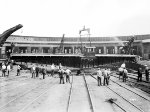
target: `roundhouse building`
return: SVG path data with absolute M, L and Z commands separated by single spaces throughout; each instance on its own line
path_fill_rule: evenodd
M 82 66 L 92 66 L 107 63 L 112 63 L 117 61 L 128 60 L 134 60 L 136 56 L 140 56 L 144 58 L 145 59 L 150 59 L 150 35 L 135 35 L 134 38 L 135 39 L 132 48 L 132 53 L 131 55 L 121 54 L 121 47 L 133 36 L 129 36 L 107 37 L 81 37 L 83 38 L 77 37 L 64 37 L 63 41 L 61 37 L 43 37 L 27 36 L 11 35 L 7 40 L 4 45 L 0 50 L 0 58 L 3 59 L 9 56 L 11 57 L 9 58 L 19 61 L 28 61 L 49 63 L 49 64 L 53 63 L 57 64 L 62 63 L 63 65 Z M 95 58 L 88 58 L 90 59 L 85 58 L 88 54 L 93 53 L 93 57 Z M 86 52 L 86 54 L 81 54 L 81 50 L 82 46 Z M 63 52 L 59 53 L 59 49 L 60 45 L 62 49 L 62 51 Z M 13 49 L 11 50 L 12 45 Z M 85 60 L 87 59 L 88 61 Z

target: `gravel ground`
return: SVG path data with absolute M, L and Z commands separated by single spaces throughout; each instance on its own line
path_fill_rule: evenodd
M 45 93 L 47 94 L 45 94 L 35 102 L 28 107 L 28 108 L 23 111 L 24 112 L 67 112 L 67 106 L 68 100 L 69 96 L 68 98 L 70 88 L 70 84 L 58 84 L 57 82 L 57 84 L 48 90 L 49 91 Z
M 59 84 L 59 79 L 56 75 L 56 77 L 46 77 L 44 80 L 40 78 L 35 79 L 31 79 L 31 74 L 27 71 L 22 71 L 22 76 L 20 76 L 25 78 L 20 78 L 5 81 L 6 78 L 0 78 L 0 86 L 6 85 L 5 87 L 1 87 L 0 92 L 4 91 L 8 91 L 6 92 L 0 93 L 0 109 L 6 102 L 10 101 L 29 90 L 34 87 L 40 87 L 32 91 L 23 97 L 22 97 L 17 100 L 12 104 L 7 106 L 8 107 L 1 112 L 56 112 L 67 112 L 67 105 L 69 96 L 70 88 L 71 87 L 70 83 L 63 84 Z M 121 98 L 119 97 L 114 93 L 109 90 L 106 86 L 102 86 L 98 87 L 97 85 L 97 81 L 91 77 L 90 76 L 86 76 L 87 81 L 88 83 L 91 96 L 95 111 L 96 112 L 100 111 L 103 112 L 121 112 L 123 111 L 116 106 L 105 101 L 110 98 L 115 98 L 117 99 L 116 103 L 120 104 L 122 106 L 126 109 L 132 112 L 139 112 L 136 110 L 130 105 Z M 89 103 L 87 97 L 86 99 L 87 95 L 84 85 L 85 86 L 83 79 L 82 81 L 83 76 L 74 76 L 73 87 L 70 105 L 69 112 L 86 112 L 90 111 L 90 108 Z M 121 94 L 125 96 L 130 100 L 138 105 L 142 106 L 145 112 L 149 112 L 148 108 L 150 108 L 148 103 L 140 99 L 136 96 L 132 94 L 129 94 L 128 91 L 124 90 L 120 87 L 118 87 L 114 84 L 112 83 L 111 82 L 109 86 Z M 16 77 L 15 67 L 14 66 L 14 70 L 11 75 L 10 78 Z M 141 91 L 142 92 L 139 93 L 144 96 L 149 97 L 148 95 Z M 114 78 L 115 81 L 117 81 L 122 84 L 118 79 Z M 134 87 L 134 91 L 138 92 L 140 91 L 135 88 Z M 39 95 L 43 93 L 44 93 L 40 98 Z M 135 101 L 138 100 L 142 102 L 140 103 Z M 23 80 L 21 79 L 27 78 L 27 80 Z M 23 77 L 26 76 L 28 77 Z M 39 97 L 38 99 L 36 98 Z M 137 100 L 132 100 L 135 99 Z

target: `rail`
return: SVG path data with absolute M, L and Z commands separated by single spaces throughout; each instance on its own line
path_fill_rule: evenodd
M 20 98 L 24 96 L 34 90 L 41 87 L 42 86 L 36 86 L 34 87 L 33 87 L 22 94 L 19 95 L 13 99 L 7 102 L 7 103 L 0 106 L 0 111 L 4 110 L 5 108 L 9 108 L 7 106 L 16 101 Z M 45 80 L 44 80 L 40 83 L 38 83 L 43 86 L 43 84 L 40 84 L 45 82 Z
M 72 88 L 73 80 L 73 73 L 72 75 L 72 82 L 70 83 L 71 85 L 69 93 L 69 97 L 67 107 L 67 112 L 69 111 L 69 107 L 71 99 Z
M 89 90 L 89 88 L 85 78 L 85 73 L 83 76 L 85 83 L 88 94 L 91 106 L 91 108 L 92 112 L 94 112 L 94 110 L 92 100 Z
M 85 74 L 84 76 L 83 74 L 81 78 L 84 78 L 82 79 L 84 82 L 83 81 L 84 85 L 84 90 L 85 88 L 84 92 L 86 92 L 87 96 L 86 97 L 89 104 L 89 107 L 91 108 L 89 108 L 91 112 L 94 112 L 94 110 L 91 97 L 87 83 L 85 78 Z M 71 103 L 72 104 L 75 102 L 73 101 L 71 102 L 72 99 L 74 99 L 75 96 L 71 95 L 75 93 L 72 93 L 73 87 L 73 81 L 74 83 L 73 74 L 72 76 L 72 80 L 70 89 L 68 102 L 67 105 L 68 103 L 67 108 L 67 112 L 71 111 L 69 107 Z M 78 92 L 78 90 L 76 91 L 74 87 L 74 92 Z M 81 93 L 82 93 L 82 92 L 81 91 Z M 85 95 L 84 94 L 84 96 L 85 96 Z M 72 109 L 72 108 L 71 107 L 71 109 Z
M 26 105 L 20 110 L 17 112 L 22 112 L 26 110 L 24 109 L 27 109 L 31 104 L 35 102 L 45 94 L 49 91 L 49 89 L 45 89 L 45 91 L 40 94 L 33 100 Z M 54 86 L 55 85 L 51 85 L 50 87 Z M 54 80 L 54 82 L 55 82 L 55 81 Z
M 150 87 L 140 83 L 138 83 L 134 81 L 131 81 L 131 80 L 127 80 L 128 82 L 134 83 L 135 85 L 138 85 L 146 88 L 146 90 L 144 90 L 144 88 L 141 88 L 142 91 L 146 92 L 146 93 L 148 93 L 148 94 L 150 93 Z M 129 76 L 127 77 L 131 79 L 138 80 L 134 78 Z M 118 75 L 111 75 L 111 76 L 118 78 Z M 147 89 L 149 89 L 147 90 Z M 149 91 L 148 91 L 149 90 Z
M 134 104 L 130 101 L 129 101 L 118 93 L 110 88 L 111 87 L 106 86 L 107 88 L 119 96 L 127 102 L 137 109 L 142 112 L 144 112 L 144 111 Z M 120 109 L 120 106 L 123 111 L 127 110 L 117 104 L 117 105 Z M 97 80 L 95 77 L 90 74 L 90 76 L 91 76 L 95 79 Z

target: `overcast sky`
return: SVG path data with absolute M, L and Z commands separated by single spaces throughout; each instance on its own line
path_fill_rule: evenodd
M 0 0 L 0 33 L 1 33 L 9 28 L 14 26 L 18 24 L 22 24 L 23 28 L 12 34 L 18 35 L 37 36 L 61 36 L 65 33 L 65 36 L 73 36 L 71 37 L 79 36 L 79 30 L 83 29 L 84 24 L 86 28 L 90 28 L 91 36 L 114 36 L 129 35 L 146 34 L 150 34 L 150 0 Z

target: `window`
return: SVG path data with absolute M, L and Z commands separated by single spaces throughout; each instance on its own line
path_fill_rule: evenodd
M 102 50 L 100 48 L 99 51 L 100 55 L 102 52 Z
M 69 53 L 71 53 L 71 49 L 69 49 Z
M 107 55 L 108 53 L 108 48 L 106 51 Z
M 113 54 L 115 54 L 115 50 L 113 48 Z
M 67 49 L 65 49 L 65 53 L 67 53 Z

